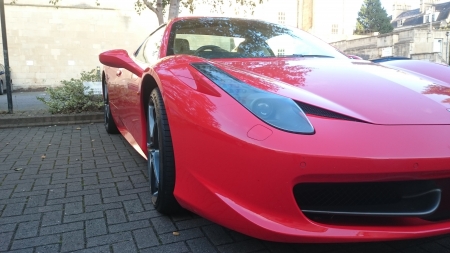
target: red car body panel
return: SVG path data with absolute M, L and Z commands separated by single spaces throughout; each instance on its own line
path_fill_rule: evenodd
M 380 182 L 411 180 L 450 179 L 450 103 L 450 83 L 448 76 L 429 68 L 426 74 L 414 75 L 405 72 L 416 71 L 414 61 L 400 67 L 391 68 L 363 61 L 328 59 L 222 59 L 210 60 L 188 55 L 166 56 L 171 28 L 174 23 L 187 18 L 179 18 L 168 23 L 160 49 L 158 62 L 151 66 L 141 63 L 133 56 L 119 55 L 123 63 L 119 67 L 114 60 L 105 66 L 104 73 L 110 96 L 111 109 L 115 123 L 128 142 L 146 158 L 146 120 L 143 88 L 145 77 L 152 77 L 160 89 L 164 100 L 172 136 L 176 167 L 175 197 L 183 207 L 217 223 L 238 231 L 261 239 L 286 242 L 336 242 L 388 240 L 414 238 L 450 233 L 450 219 L 434 222 L 417 218 L 355 219 L 342 222 L 313 220 L 307 217 L 298 206 L 293 194 L 293 187 L 299 183 Z M 359 121 L 350 121 L 307 115 L 315 131 L 313 135 L 294 134 L 280 130 L 260 120 L 228 94 L 189 64 L 207 62 L 246 83 L 257 88 L 353 118 Z M 99 57 L 103 63 L 108 62 L 107 52 Z

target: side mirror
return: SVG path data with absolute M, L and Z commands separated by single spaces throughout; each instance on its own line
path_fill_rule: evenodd
M 144 71 L 144 70 L 131 59 L 126 50 L 118 49 L 114 50 L 111 50 L 104 52 L 99 55 L 99 61 L 104 65 L 116 68 L 122 68 L 126 69 L 136 75 L 140 77 L 141 77 Z

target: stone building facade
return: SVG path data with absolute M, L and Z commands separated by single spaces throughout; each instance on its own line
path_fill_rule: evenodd
M 61 80 L 67 80 L 71 78 L 78 78 L 81 71 L 88 71 L 100 66 L 98 59 L 99 53 L 113 48 L 123 48 L 131 52 L 136 49 L 149 33 L 158 26 L 157 20 L 149 13 L 145 13 L 141 16 L 137 15 L 133 9 L 124 9 L 110 1 L 103 1 L 99 7 L 95 6 L 95 1 L 91 0 L 84 1 L 66 0 L 61 2 L 62 6 L 56 8 L 48 4 L 48 0 L 18 0 L 16 5 L 6 4 L 5 9 L 10 66 L 14 85 L 14 89 L 32 89 L 59 85 Z M 0 57 L 4 59 L 1 51 Z
M 332 43 L 333 46 L 348 54 L 357 55 L 365 59 L 373 59 L 382 57 L 395 56 L 408 57 L 414 59 L 427 60 L 442 63 L 449 63 L 450 53 L 448 32 L 450 32 L 450 1 L 446 0 L 421 0 L 421 7 L 417 9 L 409 10 L 410 6 L 400 0 L 393 4 L 394 14 L 392 24 L 394 27 L 394 31 L 388 34 L 376 35 L 367 38 L 352 40 L 345 40 Z M 394 11 L 403 10 L 403 12 L 399 14 Z M 403 2 L 403 4 L 398 4 L 399 2 Z

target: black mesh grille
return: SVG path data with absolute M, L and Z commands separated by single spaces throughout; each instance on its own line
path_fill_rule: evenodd
M 340 114 L 324 109 L 301 102 L 295 101 L 306 114 L 316 115 L 318 116 L 330 118 L 345 120 L 350 121 L 361 122 L 365 122 L 360 120 L 350 117 Z

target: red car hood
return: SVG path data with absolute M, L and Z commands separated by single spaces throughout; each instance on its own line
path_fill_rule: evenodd
M 450 94 L 450 84 L 442 81 L 424 76 L 418 76 L 399 70 L 395 70 L 365 61 L 354 61 L 331 59 L 315 59 L 301 58 L 300 59 L 266 60 L 242 60 L 238 61 L 220 60 L 213 61 L 219 67 L 243 81 L 260 88 L 306 103 L 325 109 L 375 124 L 395 125 L 404 124 L 450 124 Z

